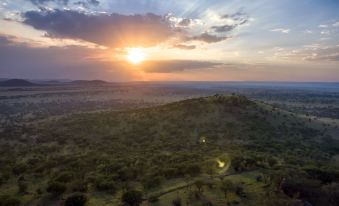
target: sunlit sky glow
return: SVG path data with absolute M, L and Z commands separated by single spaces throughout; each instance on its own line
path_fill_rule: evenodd
M 112 81 L 146 81 L 150 80 L 171 81 L 191 80 L 196 81 L 339 81 L 339 0 L 283 0 L 279 1 L 265 0 L 201 0 L 191 1 L 173 0 L 169 1 L 153 0 L 0 0 L 0 77 L 43 79 L 102 79 Z

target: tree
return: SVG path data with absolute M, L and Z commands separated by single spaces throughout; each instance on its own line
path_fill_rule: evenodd
M 67 198 L 65 202 L 65 206 L 84 206 L 87 200 L 86 196 L 82 193 L 74 193 L 72 194 L 68 197 Z
M 173 200 L 172 203 L 173 206 L 181 206 L 182 205 L 181 200 L 180 198 L 177 198 Z
M 72 180 L 73 178 L 73 174 L 69 172 L 63 172 L 59 174 L 58 174 L 56 178 L 55 177 L 55 181 L 59 182 L 63 182 L 66 183 Z
M 202 193 L 204 184 L 206 184 L 201 180 L 197 180 L 195 183 L 195 185 L 197 189 L 198 193 Z
M 50 182 L 47 187 L 46 191 L 56 196 L 58 196 L 62 194 L 66 191 L 66 187 L 64 183 L 57 182 L 53 181 L 55 182 Z
M 234 185 L 232 181 L 228 180 L 224 180 L 221 185 L 220 189 L 223 191 L 225 198 L 226 200 L 227 196 L 227 193 L 231 191 L 233 191 L 234 187 Z
M 116 185 L 114 181 L 113 183 L 113 181 L 106 178 L 102 179 L 98 179 L 96 183 L 96 188 L 100 191 L 105 191 L 110 193 L 113 194 L 116 192 Z
M 123 202 L 129 205 L 130 206 L 139 206 L 141 204 L 142 200 L 142 192 L 135 190 L 132 190 L 125 192 L 122 197 L 122 202 Z
M 26 193 L 27 191 L 28 186 L 26 182 L 24 181 L 18 181 L 17 185 L 18 183 L 18 192 L 21 193 Z

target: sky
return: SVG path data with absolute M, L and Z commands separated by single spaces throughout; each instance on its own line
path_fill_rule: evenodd
M 204 0 L 55 0 L 0 0 L 0 78 L 53 79 L 100 79 L 110 81 L 302 81 L 311 82 L 315 81 L 326 82 L 339 81 L 339 0 L 333 0 Z

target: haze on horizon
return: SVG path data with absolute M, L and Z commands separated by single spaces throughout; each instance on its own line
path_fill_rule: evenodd
M 284 0 L 280 1 L 262 0 L 255 1 L 225 0 L 170 1 L 148 0 L 2 0 L 0 4 L 0 77 L 39 79 L 99 79 L 111 81 L 316 81 L 339 81 L 339 1 L 333 0 Z

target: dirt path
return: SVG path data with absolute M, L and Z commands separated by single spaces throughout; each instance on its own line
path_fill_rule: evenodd
M 229 173 L 218 175 L 205 177 L 203 178 L 200 177 L 190 181 L 190 182 L 183 185 L 172 188 L 158 193 L 149 194 L 147 198 L 143 198 L 143 201 L 147 201 L 151 198 L 158 198 L 165 195 L 188 187 L 194 185 L 197 180 L 208 180 L 218 178 L 220 178 L 232 176 L 249 173 L 257 171 L 258 170 L 249 170 L 251 171 L 247 171 L 238 173 Z

